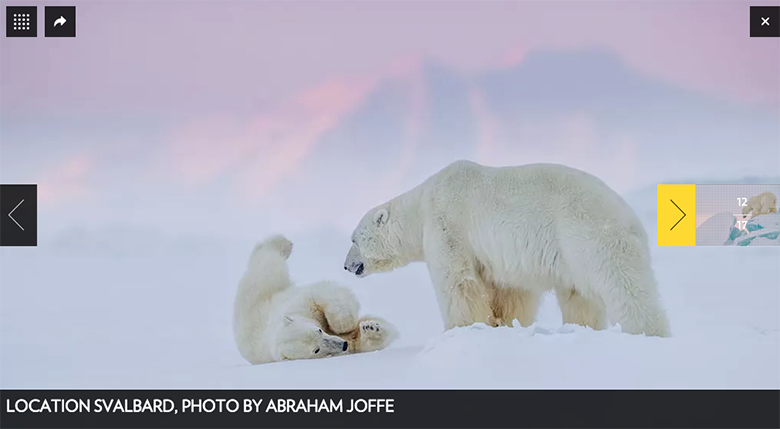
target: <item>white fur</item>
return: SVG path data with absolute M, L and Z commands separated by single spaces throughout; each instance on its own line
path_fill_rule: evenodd
M 534 322 L 542 294 L 555 290 L 565 323 L 576 323 L 598 329 L 605 328 L 608 320 L 620 324 L 625 332 L 658 336 L 670 336 L 667 319 L 660 303 L 650 259 L 648 240 L 641 222 L 622 198 L 596 177 L 562 165 L 546 164 L 494 168 L 467 161 L 458 161 L 446 167 L 413 189 L 367 212 L 353 233 L 353 245 L 346 258 L 345 268 L 361 277 L 401 267 L 416 260 L 427 263 L 446 329 L 480 322 L 495 325 L 511 325 L 513 318 L 525 326 Z
M 752 212 L 754 216 L 762 215 L 777 212 L 776 202 L 777 198 L 773 193 L 768 192 L 764 192 L 760 194 L 749 198 L 742 210 L 743 218 Z
M 325 357 L 347 353 L 355 353 L 379 350 L 390 344 L 398 336 L 395 327 L 381 318 L 368 316 L 359 319 L 360 304 L 350 289 L 328 281 L 323 281 L 301 287 L 294 287 L 288 272 L 287 261 L 292 251 L 292 244 L 285 236 L 275 235 L 258 244 L 253 251 L 246 271 L 240 281 L 234 305 L 234 336 L 240 354 L 250 363 L 257 364 L 277 361 Z M 342 348 L 345 343 L 349 344 L 346 353 Z

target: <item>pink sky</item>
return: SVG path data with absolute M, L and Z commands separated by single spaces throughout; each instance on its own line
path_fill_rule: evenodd
M 205 185 L 227 171 L 239 171 L 242 195 L 261 198 L 296 173 L 301 162 L 315 147 L 319 138 L 355 109 L 379 81 L 400 74 L 409 78 L 413 111 L 396 174 L 376 185 L 393 192 L 413 156 L 426 110 L 424 91 L 415 84 L 415 68 L 421 58 L 431 58 L 467 74 L 520 63 L 528 51 L 554 48 L 603 46 L 617 53 L 634 69 L 670 83 L 745 103 L 780 111 L 780 39 L 749 38 L 749 5 L 780 5 L 780 1 L 431 1 L 169 1 L 77 1 L 77 38 L 0 38 L 0 107 L 4 117 L 46 118 L 68 112 L 90 117 L 96 115 L 132 116 L 138 114 L 175 118 L 151 157 L 152 166 L 173 175 L 165 179 L 188 187 Z M 106 163 L 98 154 L 75 150 L 58 161 L 29 166 L 40 171 L 35 180 L 42 184 L 42 206 L 98 196 L 92 188 L 96 170 Z M 573 161 L 592 155 L 592 122 L 585 112 L 562 123 L 561 152 Z M 479 162 L 506 158 L 493 147 L 497 130 L 479 92 L 472 94 L 472 106 L 481 128 Z M 630 181 L 635 157 L 633 136 L 618 136 L 616 159 L 625 160 L 615 177 Z M 43 3 L 14 2 L 38 5 L 39 20 L 43 14 Z M 137 145 L 128 144 L 122 150 L 134 151 Z
M 526 50 L 552 47 L 602 45 L 616 50 L 635 68 L 688 86 L 746 100 L 777 103 L 780 68 L 777 39 L 748 38 L 748 6 L 780 2 L 708 1 L 431 1 L 144 1 L 76 2 L 78 17 L 77 39 L 2 39 L 2 107 L 27 110 L 67 108 L 80 110 L 129 109 L 253 109 L 272 106 L 309 88 L 337 79 L 363 79 L 388 72 L 392 65 L 409 58 L 428 56 L 464 70 L 478 70 L 519 59 Z

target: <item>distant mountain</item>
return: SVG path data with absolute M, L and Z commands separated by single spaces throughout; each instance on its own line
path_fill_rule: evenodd
M 559 162 L 590 171 L 614 186 L 634 186 L 643 182 L 694 175 L 701 176 L 763 174 L 780 170 L 780 113 L 751 106 L 682 88 L 635 71 L 611 52 L 597 48 L 531 52 L 520 64 L 467 77 L 433 61 L 422 61 L 413 72 L 381 82 L 354 113 L 323 138 L 306 157 L 304 170 L 316 173 L 316 181 L 330 183 L 334 192 L 318 203 L 350 204 L 351 199 L 392 195 L 415 184 L 455 159 L 466 158 L 498 165 L 538 162 Z M 354 160 L 349 169 L 357 173 L 366 173 L 377 180 L 356 184 L 343 169 L 344 160 Z M 491 126 L 491 135 L 487 137 L 485 127 Z
M 610 51 L 597 48 L 531 52 L 517 65 L 468 76 L 430 60 L 420 61 L 412 71 L 381 80 L 350 115 L 346 116 L 303 155 L 301 166 L 268 194 L 263 207 L 273 206 L 275 210 L 236 210 L 218 184 L 179 199 L 162 201 L 157 207 L 176 213 L 187 196 L 196 204 L 208 200 L 208 213 L 222 213 L 205 219 L 232 219 L 218 229 L 254 239 L 260 232 L 274 229 L 288 210 L 307 223 L 317 224 L 318 215 L 334 208 L 355 218 L 337 220 L 342 230 L 353 227 L 367 209 L 413 187 L 449 163 L 464 158 L 492 165 L 513 165 L 537 162 L 563 163 L 593 173 L 623 194 L 646 183 L 666 183 L 678 177 L 706 177 L 725 184 L 731 177 L 764 176 L 780 172 L 780 112 L 692 91 L 636 71 Z M 65 240 L 85 248 L 103 248 L 117 245 L 85 237 Z M 177 215 L 161 220 L 154 210 L 147 217 L 161 224 L 186 223 Z M 649 187 L 650 197 L 640 199 L 639 204 L 655 204 L 655 187 Z M 116 207 L 129 198 L 125 192 L 114 192 Z M 639 208 L 654 218 L 653 206 Z M 132 240 L 145 235 L 131 233 Z M 347 250 L 340 246 L 334 253 Z

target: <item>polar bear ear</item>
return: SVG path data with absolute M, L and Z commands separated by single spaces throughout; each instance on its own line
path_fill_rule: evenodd
M 373 217 L 373 221 L 375 225 L 380 226 L 388 222 L 389 215 L 388 211 L 385 209 L 380 209 L 375 213 Z
M 292 317 L 285 315 L 283 318 L 283 325 L 286 326 L 290 325 L 293 321 L 294 321 Z

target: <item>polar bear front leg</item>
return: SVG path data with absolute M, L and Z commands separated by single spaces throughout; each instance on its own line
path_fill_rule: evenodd
M 448 329 L 480 323 L 497 326 L 491 305 L 492 294 L 479 277 L 474 266 L 474 261 L 469 258 L 468 253 L 457 236 L 453 236 L 450 228 L 443 228 L 426 238 L 427 243 L 425 255 L 432 281 L 436 294 L 445 328 Z
M 475 323 L 482 323 L 492 326 L 498 326 L 490 304 L 491 297 L 487 289 L 476 276 L 465 274 L 445 276 L 436 280 L 437 276 L 433 276 L 443 320 L 446 329 L 471 325 Z
M 512 327 L 515 319 L 522 327 L 527 327 L 534 323 L 537 315 L 541 300 L 541 294 L 533 290 L 527 290 L 519 288 L 501 288 L 493 285 L 493 307 L 496 319 L 500 325 Z

